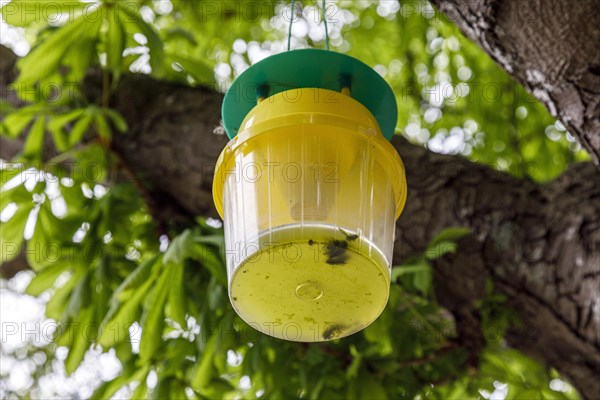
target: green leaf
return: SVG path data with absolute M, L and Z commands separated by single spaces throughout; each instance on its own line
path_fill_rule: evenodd
M 117 357 L 122 363 L 126 363 L 130 360 L 137 360 L 137 357 L 134 357 L 132 346 L 132 340 L 122 340 L 113 346 Z M 133 327 L 134 332 L 130 332 L 135 334 L 135 330 L 139 329 L 138 326 Z
M 224 237 L 221 233 L 217 235 L 211 235 L 195 236 L 194 238 L 194 242 L 199 243 L 212 245 L 220 249 L 224 248 Z
M 392 325 L 393 316 L 389 306 L 383 312 L 375 321 L 364 330 L 363 334 L 366 340 L 377 345 L 372 349 L 376 350 L 378 355 L 383 356 L 387 356 L 393 353 L 392 334 L 389 332 Z
M 82 34 L 78 41 L 74 44 L 72 49 L 65 54 L 61 64 L 66 66 L 65 72 L 60 71 L 60 76 L 64 77 L 66 83 L 83 81 L 89 68 L 93 63 L 98 61 L 98 57 L 96 49 L 96 45 L 98 40 L 98 35 L 102 22 L 99 17 L 88 24 L 88 30 Z M 51 100 L 57 104 L 67 105 L 72 101 L 73 95 L 81 91 L 80 85 L 71 88 L 74 92 L 68 96 L 61 96 Z
M 20 59 L 17 64 L 21 73 L 16 81 L 17 87 L 31 88 L 37 82 L 57 72 L 67 52 L 73 46 L 86 36 L 90 37 L 95 35 L 100 26 L 100 22 L 90 22 L 86 17 L 80 17 L 68 23 L 51 34 L 40 44 L 36 47 L 26 56 Z
M 34 107 L 30 106 L 31 107 L 25 107 L 18 110 L 7 115 L 4 119 L 3 123 L 7 129 L 6 134 L 10 137 L 14 138 L 18 137 L 37 114 L 39 111 L 39 106 Z
M 201 391 L 201 394 L 207 398 L 212 399 L 224 399 L 231 397 L 226 395 L 231 392 L 236 391 L 236 389 L 231 383 L 226 380 L 221 378 L 212 379 L 207 387 Z M 183 399 L 186 397 L 179 397 L 179 399 Z
M 105 109 L 104 112 L 106 115 L 117 129 L 119 132 L 124 133 L 128 130 L 128 126 L 126 121 L 125 120 L 121 115 L 121 114 L 111 109 Z
M 67 150 L 69 147 L 68 140 L 64 128 L 65 125 L 80 117 L 85 111 L 84 109 L 77 109 L 63 114 L 50 117 L 47 127 L 51 134 L 55 145 L 57 149 L 62 152 Z
M 145 284 L 150 277 L 154 267 L 160 264 L 160 257 L 157 255 L 139 264 L 137 268 L 127 276 L 127 277 L 119 286 L 115 291 L 113 295 L 113 300 L 119 302 L 126 300 L 133 290 L 134 290 Z
M 84 357 L 86 352 L 90 347 L 93 342 L 94 338 L 90 328 L 93 327 L 92 321 L 93 315 L 93 307 L 82 310 L 79 314 L 78 320 L 75 324 L 73 332 L 74 336 L 72 345 L 69 348 L 69 352 L 65 362 L 65 368 L 67 375 L 71 375 L 77 368 L 80 364 Z
M 120 19 L 119 19 L 117 14 L 111 9 L 110 9 L 107 16 L 108 22 L 108 27 L 105 46 L 107 58 L 107 68 L 111 71 L 114 84 L 119 81 L 122 71 L 122 57 L 126 42 L 125 37 L 125 30 Z
M 73 121 L 81 116 L 87 109 L 78 109 L 72 110 L 63 114 L 53 115 L 49 120 L 47 127 L 51 131 L 63 128 L 67 124 Z
M 427 266 L 428 268 L 414 274 L 413 277 L 413 283 L 415 287 L 419 291 L 424 294 L 430 294 L 432 287 L 432 280 L 433 280 L 431 268 L 428 264 Z
M 64 244 L 70 242 L 74 234 L 81 224 L 81 221 L 60 220 L 52 214 L 50 202 L 44 202 L 40 207 L 37 217 L 34 232 L 28 243 L 27 261 L 34 271 L 39 271 L 58 262 L 67 263 L 68 251 Z
M 52 288 L 57 278 L 69 268 L 69 264 L 65 262 L 59 262 L 37 273 L 30 282 L 26 289 L 26 293 L 32 296 L 38 296 L 45 291 L 50 288 Z
M 202 392 L 209 384 L 214 374 L 215 369 L 213 363 L 214 351 L 217 337 L 220 333 L 220 330 L 219 330 L 209 338 L 203 351 L 201 360 L 197 366 L 191 381 L 191 386 L 194 390 Z
M 141 379 L 139 384 L 136 388 L 132 394 L 131 399 L 146 399 L 147 397 L 148 388 L 145 379 Z
M 58 321 L 60 320 L 69 301 L 73 289 L 83 276 L 85 273 L 85 268 L 77 268 L 66 283 L 61 287 L 57 289 L 52 297 L 48 302 L 46 306 L 46 316 Z
M 202 84 L 207 86 L 211 86 L 215 84 L 215 76 L 214 69 L 201 60 L 197 60 L 177 54 L 169 54 L 169 57 L 175 62 L 179 63 L 185 70 L 185 72 L 192 76 L 196 81 L 197 83 Z
M 26 222 L 34 205 L 32 201 L 30 204 L 19 204 L 16 212 L 8 221 L 0 223 L 0 234 L 1 260 L 3 263 L 11 260 L 18 256 L 24 239 L 23 235 Z
M 72 345 L 74 341 L 76 332 L 76 328 L 79 324 L 71 323 L 67 323 L 61 322 L 58 329 L 55 332 L 53 339 L 54 343 L 58 346 L 63 346 L 68 347 Z
M 111 131 L 107 122 L 104 115 L 100 113 L 96 113 L 94 116 L 95 125 L 98 133 L 100 137 L 108 140 L 112 137 Z
M 125 341 L 129 338 L 129 327 L 140 318 L 140 305 L 143 299 L 147 295 L 147 291 L 151 286 L 151 282 L 149 281 L 137 291 L 125 302 L 116 306 L 113 312 L 109 311 L 103 322 L 100 324 L 101 328 L 101 334 L 97 341 L 104 349 L 107 349 Z
M 178 39 L 182 39 L 189 44 L 194 46 L 198 45 L 198 43 L 191 32 L 187 30 L 180 28 L 176 27 L 168 30 L 165 34 L 165 42 L 174 41 Z
M 426 259 L 430 260 L 434 260 L 439 258 L 446 254 L 455 252 L 457 248 L 457 243 L 450 241 L 444 241 L 438 242 L 436 244 L 428 246 L 424 254 Z
M 90 125 L 92 121 L 93 115 L 87 111 L 75 124 L 70 132 L 68 140 L 68 146 L 72 147 L 82 141 L 83 137 L 88 131 Z
M 431 292 L 432 282 L 432 274 L 431 267 L 428 263 L 425 257 L 420 256 L 409 260 L 410 264 L 404 264 L 393 268 L 391 276 L 392 282 L 396 282 L 400 277 L 400 281 L 406 283 L 411 282 L 413 287 L 423 294 L 428 294 Z
M 144 308 L 144 312 L 141 323 L 143 330 L 140 347 L 140 359 L 147 361 L 153 358 L 155 352 L 160 346 L 162 342 L 162 336 L 165 324 L 164 317 L 165 305 L 169 290 L 170 279 L 171 275 L 169 269 L 164 269 L 159 279 L 152 292 L 148 297 Z
M 412 274 L 416 273 L 423 272 L 430 268 L 428 264 L 424 263 L 409 265 L 402 265 L 393 267 L 391 274 L 391 281 L 394 282 L 399 278 L 397 277 L 403 276 L 408 274 Z
M 212 277 L 209 283 L 208 289 L 207 302 L 208 306 L 211 311 L 221 310 L 227 303 L 228 306 L 229 300 L 227 294 L 227 286 L 220 283 L 218 281 L 215 277 Z
M 361 392 L 361 398 L 365 399 L 376 400 L 387 400 L 388 398 L 387 394 L 383 386 L 371 375 L 363 374 L 359 379 L 360 384 L 359 384 Z
M 179 235 L 173 239 L 164 255 L 163 259 L 165 264 L 173 263 L 176 264 L 182 264 L 185 259 L 189 257 L 193 248 L 193 241 L 192 232 L 188 229 L 187 229 Z
M 35 23 L 45 22 L 56 19 L 56 14 L 64 13 L 68 12 L 71 13 L 77 10 L 83 9 L 88 4 L 73 0 L 39 0 L 35 1 L 27 0 L 14 0 L 4 5 L 1 9 L 3 18 L 7 24 L 20 27 L 25 27 Z
M 142 381 L 138 387 L 146 387 L 145 382 L 143 382 L 148 374 L 149 366 L 144 365 L 141 368 L 135 365 L 130 365 L 133 363 L 128 363 L 123 368 L 124 372 L 112 380 L 105 382 L 96 389 L 90 398 L 101 400 L 109 399 L 121 388 L 128 383 L 136 381 Z M 143 399 L 146 397 L 144 396 L 137 395 L 138 390 L 136 389 L 131 399 Z
M 448 242 L 456 242 L 466 236 L 471 232 L 470 228 L 460 227 L 453 227 L 451 228 L 447 228 L 441 231 L 429 244 L 430 247 L 435 245 L 439 243 Z
M 355 345 L 350 345 L 350 352 L 353 358 L 351 363 L 348 367 L 346 371 L 346 375 L 347 379 L 353 379 L 357 377 L 360 368 L 362 364 L 362 356 L 356 349 Z
M 511 387 L 512 390 L 509 389 L 509 393 L 507 395 L 506 400 L 515 400 L 536 399 L 544 399 L 539 390 L 535 389 L 515 388 Z M 553 400 L 557 400 L 558 396 L 553 396 Z
M 157 267 L 161 265 L 159 256 L 155 256 L 139 265 L 113 293 L 109 310 L 100 325 L 102 329 L 102 334 L 97 342 L 106 349 L 113 346 L 129 337 L 129 326 L 139 319 L 140 309 L 142 301 L 147 295 L 155 280 L 156 274 L 159 270 Z
M 125 15 L 132 21 L 147 39 L 150 56 L 150 65 L 152 69 L 152 75 L 156 77 L 161 77 L 164 73 L 165 68 L 164 61 L 165 57 L 164 52 L 164 45 L 161 39 L 153 27 L 146 23 L 138 12 L 134 11 L 129 7 L 121 5 L 121 3 L 117 3 L 120 16 Z
M 78 318 L 81 310 L 87 308 L 91 302 L 91 273 L 88 269 L 82 279 L 79 280 L 75 286 L 70 296 L 69 301 L 63 314 L 60 320 L 67 321 L 72 321 Z
M 12 202 L 16 203 L 17 205 L 22 204 L 29 204 L 33 205 L 32 198 L 32 194 L 25 188 L 24 184 L 20 184 L 8 190 L 0 190 L 0 211 L 4 210 L 7 205 Z M 15 176 L 9 176 L 7 175 L 5 180 L 2 182 L 6 182 Z M 15 168 L 17 174 L 20 172 L 18 168 Z M 0 172 L 6 172 L 6 170 L 0 170 Z
M 434 260 L 439 258 L 448 253 L 455 252 L 457 247 L 456 242 L 463 238 L 471 232 L 470 228 L 456 227 L 451 228 L 447 228 L 443 230 L 433 239 L 431 241 L 425 251 L 425 257 L 430 260 Z
M 177 380 L 172 377 L 166 377 L 161 379 L 160 376 L 155 387 L 153 388 L 148 397 L 148 400 L 177 399 L 187 399 L 182 387 L 178 384 Z
M 217 280 L 222 286 L 227 286 L 227 278 L 225 266 L 218 256 L 214 254 L 214 250 L 211 248 L 198 243 L 192 245 L 192 251 L 191 258 L 201 263 Z
M 172 264 L 168 267 L 171 273 L 168 306 L 169 314 L 170 318 L 179 324 L 184 330 L 187 326 L 186 317 L 186 303 L 185 296 L 184 273 L 184 264 Z
M 24 186 L 22 178 L 17 186 L 7 189 L 4 184 L 15 178 L 18 180 L 17 176 L 26 170 L 26 166 L 18 162 L 13 162 L 7 161 L 0 170 L 0 210 L 4 209 L 8 203 L 13 202 L 20 203 L 20 200 L 13 200 L 14 192 L 25 193 L 28 200 L 33 199 Z M 26 199 L 22 195 L 21 198 Z

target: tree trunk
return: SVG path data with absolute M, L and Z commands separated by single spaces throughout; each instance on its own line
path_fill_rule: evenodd
M 509 176 L 460 157 L 434 154 L 397 136 L 391 141 L 405 163 L 409 194 L 405 209 L 397 224 L 394 262 L 399 263 L 408 256 L 421 253 L 429 241 L 443 228 L 458 226 L 470 227 L 472 234 L 461 242 L 455 255 L 443 257 L 436 264 L 436 293 L 440 302 L 455 315 L 461 342 L 476 354 L 483 344 L 477 301 L 484 297 L 485 280 L 493 280 L 496 290 L 508 296 L 510 305 L 519 311 L 523 326 L 510 330 L 507 338 L 510 345 L 557 369 L 571 380 L 586 399 L 597 399 L 600 393 L 600 310 L 600 174 L 592 163 L 575 164 L 553 182 L 541 184 Z M 114 149 L 143 184 L 152 203 L 153 214 L 167 223 L 174 219 L 188 219 L 194 215 L 216 216 L 211 191 L 214 163 L 227 141 L 219 121 L 222 95 L 206 88 L 192 88 L 154 80 L 146 76 L 126 76 L 111 103 L 127 118 L 131 130 L 125 135 L 116 135 L 113 144 Z M 598 73 L 597 50 L 587 50 L 589 36 L 584 39 L 570 27 L 558 31 L 550 27 L 558 21 L 544 19 L 550 28 L 537 26 L 539 22 L 533 18 L 530 25 L 521 23 L 524 33 L 508 29 L 505 7 L 494 1 L 470 1 L 465 5 L 439 0 L 437 4 L 445 11 L 458 13 L 455 21 L 553 110 L 598 163 L 600 152 L 598 113 Z M 559 69 L 552 60 L 560 51 L 550 45 L 558 39 L 571 41 L 567 61 Z M 1 139 L 0 158 L 8 159 L 19 150 L 21 144 Z M 574 4 L 560 14 L 570 21 L 581 15 L 581 8 Z M 3 61 L 3 86 L 12 79 L 12 66 Z M 535 53 L 529 43 L 520 43 L 525 34 L 538 46 Z M 560 8 L 559 2 L 550 8 L 553 16 Z M 93 77 L 87 84 L 94 87 L 98 84 Z M 546 78 L 538 83 L 539 74 L 530 71 L 538 71 Z M 578 9 L 571 17 L 570 9 Z

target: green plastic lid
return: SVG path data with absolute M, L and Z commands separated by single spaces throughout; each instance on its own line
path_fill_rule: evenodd
M 347 55 L 321 49 L 302 49 L 280 53 L 269 57 L 251 66 L 236 79 L 226 94 L 222 105 L 222 116 L 225 129 L 229 138 L 235 137 L 246 115 L 256 106 L 258 97 L 265 98 L 287 90 L 306 88 L 318 88 L 339 91 L 346 86 L 351 89 L 351 97 L 363 104 L 375 117 L 384 136 L 389 140 L 393 136 L 397 121 L 397 105 L 394 93 L 385 80 L 375 71 L 363 62 Z

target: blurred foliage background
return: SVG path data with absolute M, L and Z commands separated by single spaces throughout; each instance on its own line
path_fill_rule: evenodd
M 516 319 L 490 284 L 480 307 L 487 327 L 493 327 L 477 369 L 467 363 L 469 355 L 458 345 L 452 316 L 436 303 L 429 262 L 454 248 L 453 243 L 468 232 L 461 228 L 444 231 L 432 243 L 426 253 L 393 268 L 391 296 L 387 309 L 371 327 L 348 338 L 323 344 L 288 343 L 255 332 L 236 316 L 228 301 L 220 221 L 198 218 L 193 228 L 160 236 L 141 196 L 131 184 L 117 183 L 113 172 L 119 162 L 106 145 L 112 135 L 127 134 L 128 125 L 110 105 L 110 93 L 125 74 L 136 72 L 190 86 L 209 86 L 222 92 L 251 64 L 287 48 L 287 31 L 293 16 L 291 48 L 325 47 L 322 2 L 297 2 L 294 11 L 286 1 L 127 0 L 77 1 L 3 1 L 1 42 L 21 56 L 13 89 L 25 104 L 17 108 L 2 98 L 0 134 L 13 138 L 26 135 L 23 152 L 13 160 L 2 161 L 0 207 L 2 260 L 13 258 L 24 243 L 28 248 L 27 259 L 34 271 L 22 272 L 11 281 L 2 280 L 5 301 L 12 295 L 14 305 L 33 295 L 43 307 L 42 326 L 51 326 L 42 339 L 27 337 L 11 347 L 3 339 L 0 393 L 3 398 L 93 397 L 98 398 L 318 398 L 413 399 L 518 398 L 577 399 L 577 393 L 556 374 L 506 346 L 501 336 Z M 369 64 L 392 85 L 399 107 L 398 133 L 436 152 L 461 155 L 525 179 L 544 181 L 557 177 L 571 162 L 587 159 L 577 143 L 543 107 L 426 1 L 327 1 L 326 10 L 332 50 L 347 53 Z M 87 70 L 101 68 L 104 85 L 100 103 L 90 104 L 80 89 Z M 102 356 L 114 359 L 109 373 L 92 368 Z M 43 144 L 49 135 L 58 153 L 49 157 Z M 65 161 L 95 168 L 65 168 Z M 57 96 L 56 91 L 68 88 L 70 96 Z

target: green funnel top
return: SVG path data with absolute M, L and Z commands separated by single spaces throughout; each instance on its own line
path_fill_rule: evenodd
M 346 86 L 351 89 L 351 97 L 363 104 L 373 115 L 379 123 L 383 135 L 389 140 L 394 135 L 397 119 L 397 104 L 393 91 L 384 79 L 366 64 L 350 56 L 330 51 L 315 49 L 302 49 L 275 54 L 251 66 L 236 79 L 226 94 L 222 105 L 222 116 L 225 129 L 230 140 L 236 136 L 244 118 L 257 103 L 258 96 L 265 98 L 290 89 L 319 88 L 339 91 Z

